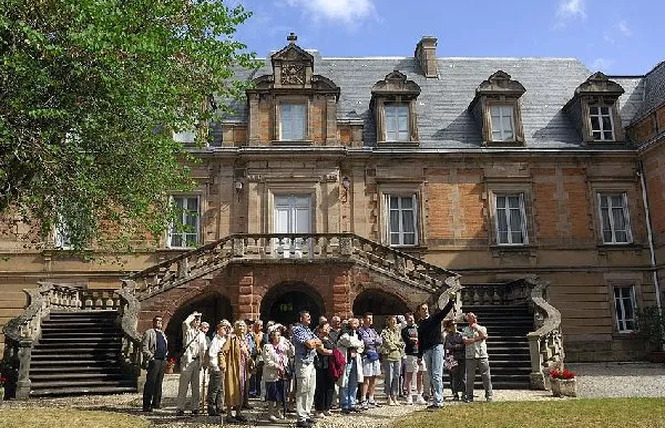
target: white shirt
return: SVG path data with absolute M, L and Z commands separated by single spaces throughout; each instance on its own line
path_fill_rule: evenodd
M 217 333 L 209 345 L 208 352 L 210 362 L 209 366 L 212 371 L 218 372 L 220 371 L 218 355 L 226 341 L 226 336 L 219 336 Z
M 476 342 L 470 343 L 465 345 L 465 358 L 469 359 L 482 358 L 488 358 L 486 340 L 481 340 Z M 483 336 L 487 336 L 487 328 L 477 324 L 477 330 L 472 329 L 470 326 L 466 326 L 462 331 L 463 338 L 472 338 L 479 337 L 481 331 L 483 334 Z

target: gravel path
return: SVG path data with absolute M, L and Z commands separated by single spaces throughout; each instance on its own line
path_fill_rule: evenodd
M 6 401 L 1 409 L 46 407 L 71 408 L 117 412 L 137 415 L 150 421 L 154 427 L 165 428 L 211 428 L 220 426 L 220 419 L 204 416 L 193 417 L 189 415 L 182 417 L 175 417 L 175 397 L 177 393 L 177 375 L 167 375 L 164 386 L 163 408 L 148 415 L 141 412 L 141 398 L 139 394 L 127 394 L 111 396 L 91 396 L 71 398 L 37 399 L 26 401 Z M 569 364 L 565 367 L 577 373 L 578 383 L 578 395 L 583 398 L 602 397 L 665 397 L 665 365 L 644 363 L 597 363 L 595 364 Z M 424 409 L 424 406 L 382 406 L 351 417 L 334 412 L 331 417 L 321 420 L 316 424 L 316 428 L 373 428 L 386 427 L 396 417 Z M 553 398 L 549 391 L 513 390 L 495 390 L 494 401 L 528 401 L 561 400 Z M 258 401 L 251 401 L 255 409 L 246 412 L 246 416 L 250 419 L 251 427 L 258 426 L 270 428 L 281 427 L 294 427 L 296 418 L 291 414 L 283 423 L 269 423 L 264 421 L 265 413 L 264 406 Z M 448 405 L 467 405 L 462 403 L 447 402 Z M 476 391 L 476 395 L 482 394 L 482 391 Z

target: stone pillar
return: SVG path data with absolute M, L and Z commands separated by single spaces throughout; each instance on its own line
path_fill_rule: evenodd
M 16 391 L 16 399 L 28 399 L 31 388 L 31 382 L 29 378 L 29 372 L 32 348 L 33 344 L 33 340 L 21 340 L 19 343 L 18 359 L 19 357 L 19 370 Z

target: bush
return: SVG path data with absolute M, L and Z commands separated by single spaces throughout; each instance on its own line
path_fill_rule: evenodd
M 661 350 L 665 341 L 663 334 L 665 331 L 665 317 L 662 312 L 656 306 L 652 306 L 641 309 L 637 313 L 637 324 L 638 334 L 647 342 L 652 345 L 652 350 Z

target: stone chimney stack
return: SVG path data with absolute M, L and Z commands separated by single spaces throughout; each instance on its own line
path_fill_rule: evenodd
M 438 78 L 438 68 L 436 54 L 437 38 L 432 36 L 423 36 L 421 40 L 417 44 L 414 56 L 415 56 L 421 66 L 424 76 L 430 78 Z

